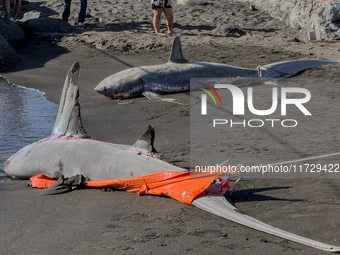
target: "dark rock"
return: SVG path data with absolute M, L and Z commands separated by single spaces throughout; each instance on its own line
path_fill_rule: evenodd
M 5 38 L 1 35 L 0 36 L 0 72 L 13 66 L 20 61 L 20 59 L 14 50 L 9 44 Z
M 24 23 L 24 28 L 25 32 L 31 32 L 36 34 L 43 33 L 67 33 L 73 31 L 75 28 L 68 23 L 60 19 L 51 18 L 47 17 L 42 17 L 44 18 L 34 19 L 30 20 Z
M 3 7 L 0 7 L 0 35 L 2 35 L 14 49 L 18 49 L 21 48 L 26 45 L 26 40 L 25 35 L 23 31 L 18 24 L 13 22 L 9 20 L 10 18 L 9 14 L 5 11 Z

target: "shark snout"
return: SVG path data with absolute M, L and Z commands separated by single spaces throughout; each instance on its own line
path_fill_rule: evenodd
M 106 86 L 103 87 L 98 85 L 98 86 L 95 87 L 94 90 L 99 93 L 102 94 L 106 94 L 108 90 Z
M 103 89 L 99 86 L 97 86 L 93 89 L 97 92 L 103 91 L 101 90 Z
M 122 92 L 115 90 L 109 89 L 106 87 L 99 87 L 97 86 L 94 90 L 99 93 L 107 97 L 112 98 L 120 99 L 124 99 L 128 97 L 130 96 L 124 92 Z

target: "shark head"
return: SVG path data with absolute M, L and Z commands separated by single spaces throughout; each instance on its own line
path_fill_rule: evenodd
M 128 69 L 119 72 L 114 74 L 108 77 L 102 81 L 96 86 L 94 90 L 99 93 L 104 95 L 107 97 L 121 99 L 137 96 L 143 92 L 144 88 L 144 84 L 143 77 L 147 74 L 145 70 L 141 67 L 136 67 Z

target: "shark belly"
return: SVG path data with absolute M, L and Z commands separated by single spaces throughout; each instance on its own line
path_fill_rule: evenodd
M 44 174 L 52 178 L 58 178 L 62 175 L 69 177 L 79 174 L 83 175 L 90 180 L 100 180 L 129 178 L 156 173 L 163 171 L 183 171 L 183 169 L 176 167 L 151 156 L 147 156 L 134 147 L 122 149 L 121 146 L 88 139 L 62 139 L 39 142 L 26 147 L 7 161 L 4 170 L 9 174 L 22 179 L 28 179 L 33 176 L 40 174 Z

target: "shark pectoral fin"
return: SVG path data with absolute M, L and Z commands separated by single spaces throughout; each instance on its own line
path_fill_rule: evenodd
M 141 93 L 143 94 L 143 95 L 150 100 L 159 100 L 160 98 L 160 96 L 162 93 L 158 91 L 145 91 Z
M 180 38 L 177 36 L 176 36 L 173 42 L 172 49 L 169 59 L 169 62 L 178 63 L 186 63 L 189 61 L 187 60 L 186 60 L 182 52 L 182 48 Z
M 139 139 L 132 145 L 146 151 L 152 155 L 156 154 L 157 152 L 155 148 L 154 147 L 155 131 L 152 125 L 148 125 L 144 130 L 142 134 L 140 135 Z
M 62 93 L 58 111 L 58 114 L 52 131 L 52 135 L 59 135 L 74 136 L 82 138 L 91 138 L 87 133 L 83 127 L 81 119 L 80 107 L 79 100 L 79 92 L 78 81 L 80 65 L 76 61 L 71 67 L 66 77 Z
M 158 91 L 156 92 L 148 91 L 146 91 L 142 93 L 144 96 L 150 100 L 160 100 L 164 102 L 175 103 L 177 102 L 177 99 L 169 98 L 162 98 L 159 96 L 163 94 L 162 93 Z
M 66 178 L 63 176 L 62 176 L 55 182 L 50 186 L 42 191 L 41 195 L 52 195 L 59 194 L 63 193 L 68 192 L 74 189 L 80 185 L 86 183 L 87 181 L 85 177 L 83 175 L 79 174 L 78 175 L 72 176 L 68 178 Z
M 227 200 L 222 196 L 202 196 L 196 199 L 191 204 L 203 210 L 226 219 L 257 230 L 276 236 L 298 243 L 318 249 L 331 252 L 340 252 L 340 246 L 334 246 L 326 244 L 310 239 L 299 236 L 277 228 L 271 226 L 255 219 L 249 216 L 236 212 L 236 208 L 227 202 Z

